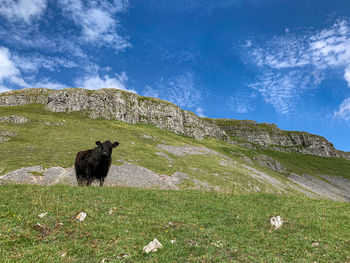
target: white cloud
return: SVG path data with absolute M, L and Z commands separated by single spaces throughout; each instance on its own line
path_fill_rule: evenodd
M 229 98 L 227 102 L 227 104 L 231 111 L 236 112 L 234 113 L 244 114 L 254 110 L 253 101 L 256 97 L 257 96 L 253 93 L 237 92 L 239 93 L 237 93 Z
M 200 90 L 196 86 L 194 79 L 193 73 L 189 72 L 184 72 L 184 73 L 165 79 L 161 78 L 155 86 L 156 87 L 152 87 L 147 85 L 144 90 L 143 96 L 151 97 L 155 97 L 172 102 L 173 103 L 180 107 L 184 107 L 190 109 L 198 111 L 199 114 L 203 113 L 203 109 L 197 106 L 201 103 L 200 102 L 202 96 Z
M 346 120 L 346 121 L 350 121 L 350 98 L 346 98 L 341 104 L 340 103 L 339 110 L 334 112 L 334 117 Z
M 72 19 L 76 25 L 80 27 L 82 31 L 82 37 L 84 41 L 93 43 L 96 45 L 105 45 L 113 47 L 116 50 L 123 50 L 131 45 L 129 42 L 118 34 L 117 30 L 119 26 L 115 16 L 118 13 L 126 11 L 129 5 L 128 1 L 124 0 L 115 0 L 113 4 L 105 0 L 101 0 L 97 3 L 94 1 L 87 1 L 86 3 L 80 0 L 59 0 L 59 5 L 62 7 L 63 13 L 66 17 Z
M 27 73 L 37 73 L 40 68 L 44 68 L 51 71 L 58 70 L 63 67 L 64 68 L 70 68 L 79 67 L 79 66 L 76 62 L 64 58 L 56 57 L 45 56 L 37 53 L 34 54 L 29 56 L 22 56 L 14 55 L 12 58 L 14 62 L 22 72 Z
M 41 16 L 44 12 L 47 6 L 47 0 L 17 0 L 19 1 L 11 0 L 0 0 L 0 14 L 4 16 L 11 21 L 23 21 L 26 23 L 31 23 L 35 19 Z
M 12 90 L 1 85 L 0 86 L 0 93 L 11 91 Z
M 126 83 L 128 79 L 128 78 L 125 72 L 120 73 L 122 74 L 116 75 L 116 77 L 111 77 L 107 75 L 101 78 L 97 75 L 93 76 L 86 76 L 82 78 L 78 78 L 75 82 L 75 85 L 78 87 L 91 90 L 96 90 L 104 88 L 111 88 L 124 90 L 136 93 L 133 89 L 129 89 L 126 87 Z
M 38 88 L 55 89 L 62 89 L 69 88 L 69 87 L 63 84 L 53 81 L 52 81 L 48 79 L 43 79 L 45 80 L 42 80 L 31 85 L 33 86 L 31 87 Z
M 326 29 L 314 32 L 309 31 L 298 35 L 289 32 L 281 36 L 255 41 L 253 46 L 245 46 L 246 52 L 246 60 L 258 67 L 259 73 L 257 80 L 253 83 L 247 85 L 260 92 L 263 98 L 267 103 L 271 103 L 278 112 L 284 114 L 288 114 L 294 109 L 302 95 L 306 90 L 317 88 L 324 78 L 326 70 L 333 69 L 344 69 L 344 77 L 350 88 L 350 22 L 343 20 L 337 22 L 330 27 Z
M 150 97 L 154 97 L 159 98 L 159 93 L 158 91 L 154 89 L 150 86 L 147 85 L 145 88 L 144 93 L 143 91 L 143 96 Z
M 196 114 L 200 117 L 206 117 L 204 113 L 204 111 L 201 107 L 197 107 L 195 111 Z
M 67 86 L 56 82 L 53 82 L 47 79 L 39 81 L 33 80 L 29 82 L 25 80 L 22 76 L 20 69 L 22 68 L 17 65 L 23 60 L 17 56 L 17 64 L 11 55 L 10 51 L 4 47 L 0 47 L 0 88 L 1 92 L 12 90 L 3 85 L 4 81 L 10 85 L 22 88 L 49 88 L 54 89 L 67 88 Z M 37 66 L 29 65 L 29 64 L 24 67 L 27 71 L 29 67 L 31 71 Z
M 347 82 L 349 87 L 350 87 L 350 66 L 346 68 L 344 72 L 344 78 Z
M 198 105 L 201 98 L 201 94 L 198 88 L 196 87 L 193 74 L 187 71 L 186 73 L 178 75 L 167 80 L 162 79 L 160 83 L 160 95 L 165 99 L 181 107 L 185 107 L 190 108 L 196 107 Z
M 10 53 L 8 49 L 4 47 L 0 47 L 0 84 L 6 79 L 8 79 L 15 76 L 19 74 L 19 70 L 18 70 L 13 62 L 10 58 Z

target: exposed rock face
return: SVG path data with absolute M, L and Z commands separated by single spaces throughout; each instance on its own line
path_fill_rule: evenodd
M 296 152 L 326 157 L 338 157 L 350 159 L 350 152 L 343 152 L 335 149 L 334 145 L 321 136 L 310 134 L 306 132 L 290 131 L 281 130 L 275 124 L 259 123 L 254 121 L 248 120 L 212 119 L 221 129 L 223 129 L 230 138 L 230 142 L 234 144 L 238 144 L 248 148 L 261 148 L 284 152 Z
M 133 93 L 117 90 L 112 90 L 108 89 L 96 91 L 92 93 L 88 91 L 79 89 L 72 89 L 52 92 L 48 96 L 46 104 L 46 109 L 55 112 L 61 112 L 84 111 L 88 113 L 89 117 L 93 118 L 102 117 L 108 119 L 113 119 L 127 122 L 132 124 L 139 123 L 152 124 L 159 128 L 199 139 L 202 139 L 207 136 L 222 138 L 225 134 L 217 125 L 201 119 L 193 113 L 182 110 L 177 106 L 162 100 L 151 98 L 144 98 Z
M 253 159 L 257 160 L 260 165 L 265 166 L 271 169 L 284 174 L 287 174 L 287 169 L 282 166 L 278 161 L 268 156 L 261 154 L 257 156 Z
M 105 89 L 94 91 L 73 88 L 75 89 L 56 90 L 40 89 L 27 89 L 8 92 L 0 94 L 0 106 L 14 106 L 35 103 L 44 104 L 47 110 L 55 112 L 69 112 L 80 111 L 92 118 L 102 117 L 108 119 L 118 120 L 133 124 L 138 123 L 151 124 L 161 129 L 171 131 L 178 134 L 201 139 L 207 137 L 211 137 L 227 141 L 234 144 L 238 144 L 250 148 L 267 148 L 278 151 L 287 152 L 296 152 L 327 157 L 339 157 L 350 159 L 350 153 L 336 150 L 332 144 L 322 137 L 304 132 L 299 132 L 285 131 L 278 129 L 276 125 L 263 123 L 259 124 L 253 121 L 223 120 L 204 118 L 200 118 L 193 113 L 182 110 L 177 106 L 168 102 L 159 99 L 143 97 L 133 93 L 112 89 Z

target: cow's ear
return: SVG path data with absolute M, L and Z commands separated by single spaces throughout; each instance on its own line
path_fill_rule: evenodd
M 96 141 L 96 145 L 99 146 L 103 145 L 102 144 L 100 141 Z
M 119 144 L 119 142 L 114 142 L 112 146 L 113 146 L 113 148 L 117 147 Z

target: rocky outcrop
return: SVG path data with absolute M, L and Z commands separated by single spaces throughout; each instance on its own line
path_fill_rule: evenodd
M 350 152 L 343 152 L 335 149 L 334 145 L 321 136 L 310 134 L 306 132 L 290 131 L 281 130 L 275 124 L 259 123 L 249 120 L 212 119 L 211 121 L 217 124 L 221 129 L 225 131 L 228 136 L 231 143 L 241 145 L 248 148 L 252 148 L 269 149 L 284 152 L 295 152 L 320 156 L 325 157 L 338 157 L 350 159 Z
M 85 112 L 92 118 L 102 117 L 108 119 L 118 120 L 133 124 L 140 123 L 151 124 L 159 128 L 202 140 L 205 136 L 211 137 L 222 138 L 226 135 L 217 125 L 201 119 L 193 113 L 182 110 L 175 105 L 165 101 L 153 98 L 146 98 L 133 93 L 117 90 L 105 89 L 92 92 L 80 89 L 69 89 L 60 91 L 52 92 L 48 95 L 45 108 L 50 111 L 57 112 L 66 112 L 81 111 Z
M 0 117 L 0 122 L 9 122 L 18 124 L 22 124 L 27 122 L 29 121 L 26 117 L 14 115 L 10 115 L 12 116 L 4 116 Z
M 260 164 L 260 165 L 265 166 L 271 169 L 280 173 L 286 174 L 288 173 L 286 168 L 285 168 L 276 160 L 268 156 L 261 154 L 260 154 L 253 158 Z
M 15 106 L 34 103 L 44 104 L 47 110 L 55 112 L 71 112 L 80 111 L 92 118 L 102 117 L 108 119 L 118 120 L 133 124 L 140 123 L 151 124 L 161 129 L 167 130 L 178 134 L 200 139 L 211 137 L 249 148 L 260 148 L 286 152 L 296 152 L 326 157 L 339 157 L 350 159 L 350 153 L 337 150 L 334 146 L 323 137 L 303 132 L 286 131 L 278 129 L 276 125 L 264 123 L 259 124 L 253 121 L 243 120 L 216 119 L 200 118 L 191 112 L 182 110 L 177 106 L 166 101 L 154 98 L 143 97 L 133 93 L 112 89 L 104 89 L 93 91 L 74 88 L 62 90 L 34 89 L 26 89 L 13 91 L 0 94 L 0 106 Z

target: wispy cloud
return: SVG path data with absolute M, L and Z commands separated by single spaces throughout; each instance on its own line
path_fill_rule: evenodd
M 256 93 L 239 92 L 229 97 L 227 104 L 231 111 L 236 112 L 234 113 L 244 114 L 254 110 L 253 102 L 256 97 Z
M 271 103 L 278 113 L 287 114 L 293 111 L 301 96 L 306 91 L 310 89 L 317 88 L 324 78 L 325 71 L 330 69 L 337 70 L 341 69 L 344 70 L 344 77 L 350 88 L 350 23 L 346 20 L 340 20 L 324 30 L 303 32 L 302 34 L 293 33 L 290 29 L 284 35 L 274 37 L 271 39 L 256 39 L 244 47 L 247 52 L 245 57 L 246 61 L 255 65 L 259 71 L 258 76 L 255 82 L 249 83 L 250 87 L 260 92 L 263 98 L 267 103 Z
M 196 114 L 200 117 L 206 117 L 205 113 L 204 115 L 204 111 L 201 107 L 197 107 L 195 111 Z
M 47 88 L 56 89 L 67 88 L 67 86 L 63 84 L 47 79 L 40 80 L 38 81 L 34 79 L 25 79 L 22 74 L 21 70 L 22 68 L 18 65 L 23 61 L 17 56 L 17 63 L 13 58 L 9 49 L 4 47 L 0 47 L 0 88 L 1 92 L 12 90 L 8 86 L 15 88 Z M 29 68 L 34 71 L 33 67 L 37 67 L 32 65 L 28 65 L 24 67 L 26 71 Z
M 107 75 L 106 75 L 101 78 L 101 77 L 97 75 L 93 76 L 88 75 L 81 78 L 76 79 L 74 84 L 78 87 L 86 89 L 95 90 L 105 88 L 112 88 L 124 90 L 136 93 L 133 89 L 127 88 L 126 85 L 128 78 L 125 72 L 120 73 L 122 74 L 116 74 L 115 77 L 111 77 Z
M 157 97 L 171 102 L 181 107 L 192 109 L 196 108 L 200 103 L 202 95 L 199 89 L 196 85 L 194 80 L 194 76 L 192 72 L 185 72 L 183 73 L 166 79 L 162 78 L 157 82 L 154 88 L 147 85 L 143 94 L 144 96 Z
M 47 6 L 47 0 L 17 0 L 19 1 L 11 0 L 0 0 L 0 15 L 4 16 L 8 19 L 12 21 L 17 21 L 24 22 L 30 24 L 33 20 L 42 16 Z
M 72 19 L 77 26 L 81 29 L 82 35 L 82 39 L 87 42 L 102 46 L 103 45 L 113 47 L 116 51 L 125 49 L 130 46 L 130 43 L 118 33 L 119 22 L 116 18 L 116 14 L 127 10 L 129 6 L 129 2 L 125 0 L 116 0 L 112 3 L 104 0 L 96 1 L 67 0 L 66 0 L 57 0 L 62 9 L 64 14 L 67 18 Z
M 11 89 L 9 89 L 1 85 L 0 86 L 0 93 L 11 91 Z
M 5 80 L 13 77 L 18 75 L 19 73 L 19 71 L 13 62 L 10 58 L 10 53 L 8 49 L 4 47 L 0 47 L 0 84 Z
M 334 113 L 334 117 L 346 120 L 346 121 L 350 121 L 350 97 L 346 99 L 340 104 L 338 111 L 335 111 Z

